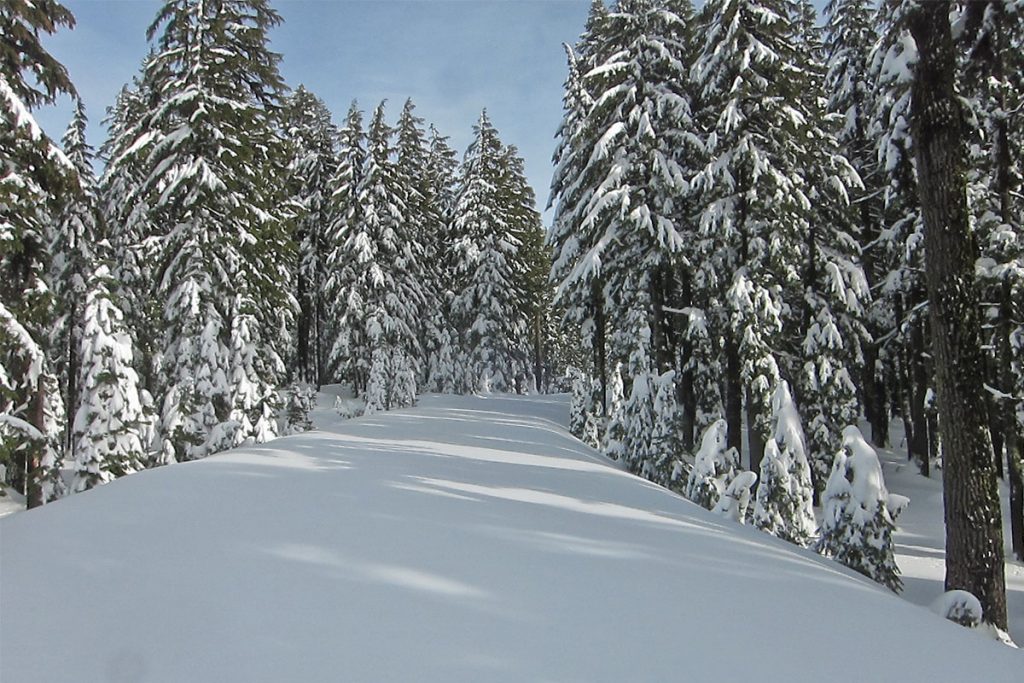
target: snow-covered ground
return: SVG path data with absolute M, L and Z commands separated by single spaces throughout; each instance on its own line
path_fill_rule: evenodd
M 418 408 L 345 421 L 332 418 L 327 396 L 315 418 L 321 430 L 189 463 L 144 472 L 0 522 L 0 681 L 142 681 L 244 683 L 260 681 L 599 681 L 754 680 L 1019 681 L 1023 655 L 943 620 L 831 562 L 720 518 L 660 488 L 624 473 L 566 434 L 564 397 L 425 397 Z M 909 593 L 927 590 L 905 569 Z

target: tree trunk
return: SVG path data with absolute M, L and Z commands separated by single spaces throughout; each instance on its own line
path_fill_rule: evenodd
M 26 468 L 26 502 L 28 508 L 38 507 L 44 504 L 41 482 L 42 458 L 43 450 L 46 446 L 45 441 L 45 421 L 46 387 L 44 378 L 41 374 L 37 381 L 35 393 L 30 398 L 29 422 L 43 435 L 44 439 L 31 439 L 27 441 Z
M 732 337 L 731 331 L 727 331 L 724 342 L 726 359 L 725 396 L 725 414 L 727 426 L 727 447 L 736 449 L 736 453 L 742 453 L 742 406 L 743 398 L 742 394 L 741 365 L 737 343 Z
M 925 336 L 924 329 L 925 321 L 923 316 L 915 313 L 911 326 L 911 331 L 909 355 L 910 359 L 910 409 L 913 432 L 912 451 L 918 462 L 921 474 L 927 477 L 930 473 L 930 457 L 928 419 L 925 407 L 925 402 L 929 383 L 924 356 L 925 352 Z M 913 301 L 915 307 L 919 301 Z
M 592 300 L 594 311 L 595 332 L 593 341 L 594 363 L 596 372 L 600 382 L 601 415 L 608 416 L 607 398 L 607 390 L 608 374 L 606 366 L 606 359 L 605 316 L 603 302 L 603 294 L 600 280 L 595 280 L 592 289 Z
M 1022 473 L 1020 426 L 1016 414 L 1016 400 L 1002 398 L 999 413 L 1002 422 L 1003 444 L 1006 460 L 1006 470 L 1009 489 L 1009 509 L 1012 554 L 1019 560 L 1024 560 L 1024 483 Z M 1004 394 L 1010 395 L 1014 394 L 1015 380 L 1012 364 L 1013 352 L 1010 340 L 1012 313 L 1012 284 L 1006 279 L 1003 284 L 1000 322 L 998 332 L 999 385 Z
M 758 418 L 764 410 L 764 406 L 760 400 L 754 396 L 754 392 L 748 392 L 747 411 L 747 438 L 749 453 L 750 470 L 759 474 L 761 462 L 763 458 L 766 441 L 758 424 Z M 757 482 L 751 492 L 756 492 Z
M 925 267 L 930 305 L 933 354 L 936 370 L 939 418 L 943 431 L 944 465 L 943 483 L 946 531 L 946 589 L 965 589 L 980 599 L 986 621 L 1006 630 L 1007 618 L 1001 519 L 990 439 L 985 416 L 976 409 L 984 403 L 984 354 L 982 350 L 977 292 L 974 287 L 975 248 L 969 232 L 966 196 L 966 169 L 960 104 L 955 91 L 956 62 L 949 19 L 951 4 L 946 0 L 913 4 L 907 21 L 919 53 L 912 90 L 912 123 L 925 232 Z

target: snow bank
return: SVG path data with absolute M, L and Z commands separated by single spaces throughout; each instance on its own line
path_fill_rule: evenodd
M 736 525 L 622 471 L 567 434 L 565 397 L 427 398 L 417 408 L 341 421 L 332 410 L 333 398 L 323 400 L 314 418 L 323 430 L 141 473 L 0 521 L 0 680 L 45 683 L 117 681 L 249 683 L 261 681 L 668 681 L 682 678 L 775 681 L 827 680 L 841 668 L 866 680 L 937 680 L 1020 681 L 1021 653 L 974 636 L 831 562 L 747 527 Z

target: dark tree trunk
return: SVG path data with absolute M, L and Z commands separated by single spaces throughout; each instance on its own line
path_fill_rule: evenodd
M 864 390 L 865 413 L 871 427 L 871 439 L 876 447 L 885 447 L 889 445 L 889 418 L 888 399 L 885 382 L 878 374 L 879 354 L 879 345 L 873 341 L 864 346 L 865 362 L 862 375 Z
M 1024 481 L 1022 481 L 1020 428 L 1016 416 L 1016 401 L 1003 398 L 1001 404 L 999 414 L 1002 420 L 1003 446 L 1005 451 L 1007 479 L 1009 486 L 1009 512 L 1011 531 L 1011 545 L 1014 556 L 1019 560 L 1024 560 Z M 1009 281 L 1005 281 L 1003 287 L 1002 311 L 998 333 L 999 343 L 999 384 L 1006 395 L 1013 395 L 1015 380 L 1012 365 L 1013 350 L 1010 341 L 1012 298 L 1012 288 Z
M 920 3 L 912 7 L 908 20 L 919 54 L 912 91 L 913 102 L 912 123 L 925 232 L 925 266 L 930 305 L 933 354 L 936 371 L 939 417 L 943 429 L 944 471 L 943 481 L 946 531 L 946 589 L 967 589 L 981 601 L 986 621 L 1006 630 L 1007 618 L 1001 519 L 989 434 L 984 414 L 976 409 L 984 403 L 984 354 L 982 350 L 977 292 L 974 287 L 975 248 L 969 232 L 966 196 L 966 178 L 962 113 L 955 89 L 956 62 L 949 19 L 949 0 Z
M 694 384 L 693 345 L 689 340 L 686 330 L 688 324 L 688 316 L 679 316 L 681 327 L 678 332 L 679 346 L 677 362 L 681 370 L 680 380 L 677 384 L 677 397 L 681 410 L 682 446 L 689 452 L 693 451 L 695 444 L 695 436 L 697 408 L 697 398 Z M 679 275 L 680 288 L 679 295 L 679 306 L 686 308 L 693 306 L 692 285 L 688 271 L 681 268 Z
M 909 357 L 910 373 L 910 414 L 913 427 L 912 451 L 918 462 L 921 474 L 927 477 L 930 473 L 930 457 L 928 420 L 925 404 L 929 384 L 925 360 L 925 335 L 924 331 L 925 321 L 923 315 L 915 313 L 911 326 Z
M 603 301 L 603 287 L 598 279 L 594 284 L 592 290 L 592 300 L 594 311 L 595 331 L 593 343 L 594 363 L 596 372 L 600 382 L 601 414 L 607 416 L 607 390 L 608 374 L 606 366 L 606 354 L 605 315 Z
M 725 394 L 725 415 L 727 426 L 727 447 L 735 448 L 737 453 L 742 453 L 742 409 L 743 403 L 741 373 L 741 364 L 737 342 L 732 337 L 731 332 L 726 332 L 724 345 L 726 359 Z
M 29 440 L 26 446 L 26 502 L 28 508 L 41 506 L 44 502 L 41 484 L 42 464 L 42 454 L 46 444 L 42 438 L 34 440 Z M 40 433 L 45 435 L 45 421 L 46 387 L 44 379 L 41 375 L 37 381 L 34 395 L 30 399 L 29 421 Z
M 765 445 L 765 438 L 757 424 L 759 416 L 764 409 L 762 402 L 751 394 L 754 392 L 748 392 L 747 411 L 747 435 L 749 454 L 750 470 L 756 473 L 760 473 L 760 465 L 763 458 Z M 756 491 L 757 486 L 756 482 L 753 491 Z
M 544 313 L 539 309 L 534 316 L 534 364 L 535 386 L 537 393 L 543 392 L 544 383 L 543 379 L 544 357 L 543 335 L 544 317 Z
M 80 354 L 80 340 L 78 336 L 78 309 L 77 302 L 73 301 L 68 316 L 68 333 L 66 399 L 65 410 L 66 414 L 65 441 L 66 452 L 73 458 L 76 450 L 76 443 L 73 426 L 78 404 L 78 378 Z
M 308 293 L 308 284 L 305 277 L 302 273 L 300 267 L 297 279 L 297 296 L 300 306 L 297 324 L 297 354 L 298 380 L 305 382 L 311 382 L 315 381 L 312 364 L 312 351 L 309 344 L 310 334 L 313 327 L 313 320 L 312 299 Z

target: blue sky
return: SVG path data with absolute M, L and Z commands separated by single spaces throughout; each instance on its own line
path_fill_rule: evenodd
M 387 97 L 392 122 L 406 98 L 412 96 L 419 114 L 449 136 L 461 155 L 469 141 L 472 126 L 485 106 L 506 144 L 515 144 L 525 158 L 527 174 L 542 207 L 547 198 L 555 131 L 561 116 L 562 83 L 567 72 L 561 43 L 574 41 L 583 28 L 590 0 L 278 0 L 271 2 L 286 22 L 272 33 L 272 48 L 283 55 L 282 74 L 291 87 L 303 84 L 325 101 L 340 122 L 353 98 L 367 111 Z M 121 86 L 133 76 L 147 50 L 145 31 L 162 3 L 157 0 L 63 0 L 76 17 L 77 27 L 47 40 L 49 50 L 66 65 L 85 102 L 91 122 L 90 142 L 98 147 L 106 133 L 100 122 Z M 70 116 L 70 104 L 37 111 L 38 120 L 52 137 L 60 138 Z

